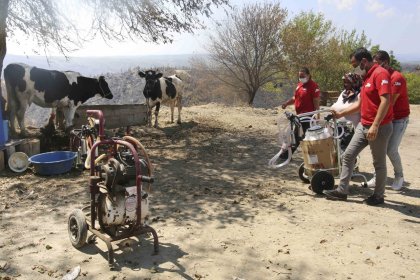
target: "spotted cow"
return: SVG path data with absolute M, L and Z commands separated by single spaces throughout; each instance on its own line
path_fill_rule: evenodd
M 16 117 L 23 137 L 27 135 L 24 118 L 28 106 L 32 103 L 45 108 L 51 108 L 54 114 L 56 109 L 60 109 L 64 115 L 66 129 L 72 126 L 75 112 L 78 107 L 89 99 L 97 95 L 111 100 L 113 96 L 103 76 L 97 78 L 82 77 L 80 73 L 69 71 L 62 72 L 54 70 L 48 70 L 30 66 L 25 64 L 17 64 L 13 63 L 8 65 L 4 70 L 4 77 L 8 99 L 8 110 L 12 136 L 16 134 L 15 119 Z
M 148 123 L 151 127 L 151 118 L 152 110 L 156 105 L 155 114 L 155 127 L 158 127 L 158 115 L 161 103 L 170 106 L 171 112 L 171 123 L 175 122 L 174 121 L 174 109 L 176 105 L 178 109 L 178 124 L 181 124 L 182 95 L 183 81 L 176 75 L 169 76 L 164 78 L 162 73 L 158 73 L 153 70 L 149 70 L 144 72 L 140 70 L 138 73 L 140 77 L 145 78 L 146 82 L 143 92 L 146 99 L 146 103 L 148 107 Z

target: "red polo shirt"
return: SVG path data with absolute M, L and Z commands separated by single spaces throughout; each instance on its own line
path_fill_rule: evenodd
M 364 78 L 364 80 L 361 91 L 361 123 L 367 126 L 372 125 L 377 114 L 380 103 L 380 96 L 386 94 L 391 94 L 390 75 L 388 71 L 382 67 L 376 64 L 374 64 L 369 70 Z M 389 106 L 388 112 L 386 114 L 380 125 L 388 124 L 392 121 L 393 117 L 392 106 Z
M 391 68 L 390 67 L 389 72 L 391 76 L 391 93 L 394 94 L 399 94 L 399 95 L 393 107 L 394 120 L 402 119 L 408 117 L 410 113 L 409 103 L 407 89 L 406 80 L 401 73 Z
M 299 114 L 315 111 L 315 107 L 313 101 L 314 98 L 318 98 L 320 95 L 320 91 L 318 86 L 317 83 L 311 79 L 306 83 L 304 84 L 300 82 L 298 84 L 294 94 L 294 102 L 296 113 Z

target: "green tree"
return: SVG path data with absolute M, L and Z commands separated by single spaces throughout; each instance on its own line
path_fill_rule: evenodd
M 389 65 L 394 69 L 400 72 L 401 72 L 402 68 L 400 63 L 396 58 L 394 55 L 393 51 L 392 50 L 388 52 L 388 53 L 390 57 L 390 61 Z M 380 45 L 375 45 L 371 47 L 370 51 L 373 57 L 380 49 Z
M 406 79 L 407 83 L 407 87 L 409 99 L 410 104 L 420 104 L 420 74 L 415 72 L 411 73 L 403 73 Z
M 117 40 L 121 41 L 128 39 L 133 40 L 137 39 L 159 43 L 171 43 L 174 33 L 191 32 L 196 29 L 204 27 L 200 19 L 202 15 L 210 17 L 214 6 L 228 5 L 228 0 L 162 0 L 156 1 L 134 0 L 82 0 L 75 3 L 75 1 L 67 2 L 68 5 L 79 5 L 78 9 L 90 10 L 92 14 L 91 34 L 99 34 L 107 41 Z M 3 67 L 3 62 L 7 51 L 6 40 L 15 39 L 15 35 L 23 33 L 30 39 L 34 39 L 36 46 L 47 54 L 50 47 L 58 50 L 65 55 L 75 48 L 80 47 L 83 42 L 79 36 L 80 32 L 73 22 L 77 22 L 64 15 L 67 11 L 63 1 L 43 0 L 0 0 L 0 74 Z
M 287 15 L 287 11 L 278 4 L 267 3 L 263 4 L 258 3 L 246 6 L 239 10 L 234 12 L 224 26 L 220 26 L 215 32 L 215 35 L 210 37 L 210 41 L 208 49 L 216 70 L 213 72 L 216 77 L 236 90 L 247 94 L 247 103 L 252 106 L 256 93 L 260 87 L 273 80 L 273 77 L 283 69 L 282 57 L 283 57 L 281 32 L 286 20 Z
M 363 31 L 360 35 L 354 30 L 350 31 L 338 30 L 334 27 L 331 21 L 325 19 L 321 13 L 316 13 L 312 12 L 303 12 L 292 19 L 287 25 L 285 29 L 284 36 L 285 51 L 289 66 L 288 73 L 290 77 L 296 77 L 299 69 L 304 65 L 309 68 L 314 79 L 319 85 L 322 90 L 339 90 L 343 87 L 341 78 L 344 73 L 352 70 L 349 61 L 350 54 L 358 47 L 365 46 L 369 46 L 370 42 Z

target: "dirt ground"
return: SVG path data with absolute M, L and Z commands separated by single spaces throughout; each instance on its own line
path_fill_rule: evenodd
M 183 108 L 183 125 L 169 124 L 169 108 L 163 107 L 160 118 L 161 129 L 134 128 L 135 135 L 144 144 L 156 168 L 155 172 L 156 182 L 150 195 L 151 212 L 149 223 L 159 233 L 160 253 L 154 256 L 152 238 L 147 236 L 114 243 L 118 267 L 116 271 L 110 271 L 107 264 L 106 246 L 99 240 L 78 250 L 72 247 L 67 234 L 67 215 L 74 209 L 88 205 L 88 172 L 77 172 L 51 177 L 36 176 L 29 169 L 23 174 L 16 174 L 6 170 L 0 173 L 0 279 L 58 279 L 77 266 L 81 267 L 80 279 L 331 279 L 420 279 L 420 180 L 419 171 L 420 106 L 412 106 L 411 120 L 400 148 L 404 166 L 406 186 L 400 193 L 387 186 L 385 206 L 373 207 L 362 204 L 362 200 L 373 191 L 354 183 L 348 202 L 335 202 L 313 194 L 297 175 L 297 170 L 302 160 L 301 152 L 297 153 L 290 165 L 278 170 L 267 169 L 267 162 L 278 150 L 276 119 L 281 115 L 282 109 L 229 108 L 209 103 L 209 105 Z M 360 171 L 367 174 L 373 170 L 369 149 L 362 152 Z M 392 170 L 389 164 L 388 181 L 392 183 Z

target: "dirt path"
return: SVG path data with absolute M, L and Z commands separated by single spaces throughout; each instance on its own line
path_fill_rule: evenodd
M 281 111 L 245 108 L 231 108 L 210 104 L 182 109 L 184 122 L 181 127 L 165 123 L 169 119 L 167 107 L 162 112 L 160 118 L 161 129 L 134 128 L 135 136 L 142 141 L 156 167 L 154 190 L 150 197 L 151 209 L 150 225 L 157 230 L 160 240 L 160 254 L 152 257 L 153 243 L 149 236 L 114 244 L 119 270 L 109 271 L 106 259 L 106 246 L 101 241 L 87 245 L 79 251 L 73 248 L 68 239 L 66 219 L 71 210 L 88 205 L 87 172 L 81 174 L 75 171 L 55 178 L 36 176 L 30 171 L 19 175 L 6 171 L 0 173 L 0 279 L 60 279 L 68 271 L 79 265 L 81 269 L 81 279 L 420 279 L 420 177 L 418 173 L 420 158 L 418 147 L 420 132 L 420 106 L 413 106 L 410 123 L 401 147 L 407 186 L 401 193 L 387 188 L 385 206 L 372 207 L 362 204 L 362 200 L 372 192 L 368 189 L 361 189 L 357 184 L 351 189 L 352 195 L 348 202 L 334 202 L 313 194 L 297 175 L 297 169 L 302 161 L 299 152 L 289 165 L 280 170 L 267 169 L 267 161 L 278 151 L 276 121 Z M 366 149 L 362 154 L 360 171 L 368 173 L 372 170 L 370 153 Z

